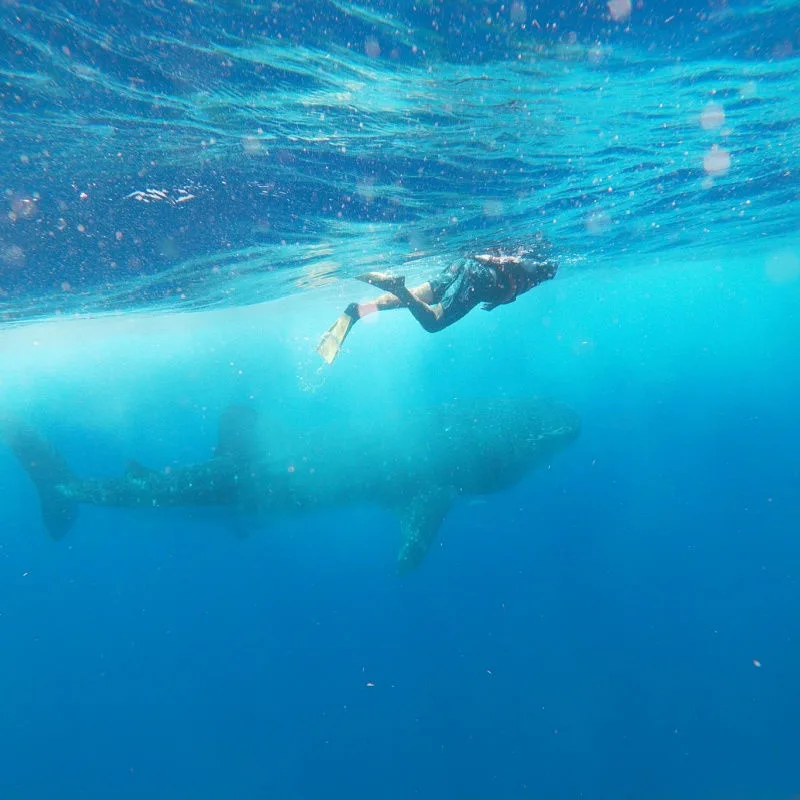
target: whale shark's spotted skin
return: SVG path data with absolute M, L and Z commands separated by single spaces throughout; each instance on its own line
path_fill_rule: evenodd
M 75 520 L 79 504 L 140 508 L 187 506 L 225 506 L 262 514 L 303 512 L 351 504 L 375 503 L 396 513 L 401 522 L 402 544 L 398 558 L 398 571 L 406 572 L 423 562 L 455 497 L 482 495 L 508 488 L 533 469 L 547 463 L 578 436 L 581 424 L 576 413 L 562 404 L 538 398 L 458 401 L 430 408 L 373 414 L 319 430 L 282 430 L 265 426 L 251 408 L 231 408 L 222 416 L 216 457 L 202 463 L 160 471 L 132 463 L 120 478 L 76 478 L 53 446 L 36 431 L 17 421 L 4 420 L 0 430 L 38 489 L 45 526 L 56 539 L 65 535 Z

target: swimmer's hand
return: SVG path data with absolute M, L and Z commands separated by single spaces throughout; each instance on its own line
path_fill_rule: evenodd
M 516 301 L 516 297 L 502 303 L 492 303 L 486 302 L 481 305 L 482 310 L 487 311 L 491 311 L 500 306 L 500 305 L 504 305 L 509 304 Z

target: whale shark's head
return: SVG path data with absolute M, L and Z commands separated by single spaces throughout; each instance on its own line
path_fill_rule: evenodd
M 500 443 L 499 452 L 494 448 L 500 458 L 500 463 L 497 467 L 498 481 L 514 480 L 530 470 L 547 465 L 555 455 L 570 446 L 580 436 L 581 422 L 577 412 L 562 403 L 535 397 L 502 400 L 494 410 L 496 430 L 494 440 Z
M 534 444 L 546 442 L 562 449 L 572 443 L 579 436 L 581 425 L 580 417 L 573 409 L 561 403 L 545 399 L 533 398 L 521 401 L 522 407 L 521 411 L 520 434 Z
M 542 398 L 529 397 L 480 400 L 463 406 L 461 417 L 449 416 L 448 441 L 454 462 L 454 480 L 463 491 L 480 493 L 497 490 L 511 485 L 529 471 L 546 464 L 559 452 L 573 443 L 580 433 L 580 418 L 575 411 L 561 403 Z
M 507 397 L 485 401 L 476 401 L 472 410 L 472 421 L 482 429 L 491 432 L 493 439 L 507 442 L 512 439 L 533 443 L 545 441 L 562 442 L 566 445 L 573 441 L 580 432 L 580 417 L 572 408 L 560 402 L 538 397 Z
M 497 423 L 503 430 L 503 440 L 508 460 L 524 469 L 529 469 L 545 462 L 574 442 L 580 434 L 581 424 L 580 418 L 574 410 L 562 403 L 542 398 L 524 398 L 502 401 L 495 411 Z

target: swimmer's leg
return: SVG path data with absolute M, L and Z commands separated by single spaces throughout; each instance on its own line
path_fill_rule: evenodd
M 402 307 L 406 307 L 425 330 L 429 332 L 435 332 L 444 328 L 448 323 L 444 322 L 444 310 L 441 304 L 430 305 L 434 298 L 433 291 L 429 283 L 411 290 L 405 286 L 405 278 L 401 276 L 393 276 L 388 273 L 370 272 L 357 278 L 384 289 L 396 298 Z
M 431 305 L 419 298 L 412 292 L 404 288 L 397 293 L 399 298 L 423 328 L 429 332 L 438 332 L 451 323 L 444 315 L 444 308 L 441 303 Z
M 356 279 L 377 287 L 388 293 L 396 294 L 398 289 L 405 288 L 405 277 L 401 275 L 397 276 L 387 272 L 380 272 L 374 271 L 365 273 L 356 277 Z
M 317 352 L 328 364 L 332 363 L 340 351 L 343 344 L 353 325 L 361 318 L 375 312 L 398 309 L 408 305 L 390 291 L 373 300 L 363 303 L 351 303 L 323 336 L 317 348 Z M 433 291 L 430 284 L 426 282 L 410 290 L 406 289 L 404 279 L 400 276 L 398 285 L 402 286 L 403 291 L 422 302 L 433 300 Z M 368 273 L 376 275 L 380 273 Z

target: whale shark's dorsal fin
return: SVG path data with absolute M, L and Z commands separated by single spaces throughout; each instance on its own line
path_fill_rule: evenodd
M 231 406 L 224 411 L 220 419 L 218 433 L 218 441 L 215 456 L 219 458 L 229 458 L 233 461 L 246 464 L 252 461 L 255 451 L 256 436 L 259 416 L 257 412 L 251 408 L 240 406 Z
M 140 479 L 145 479 L 153 475 L 156 471 L 147 467 L 146 467 L 136 460 L 129 460 L 126 465 L 125 473 L 125 477 Z
M 214 458 L 225 458 L 231 462 L 239 480 L 237 492 L 235 530 L 238 539 L 247 535 L 245 525 L 239 515 L 250 516 L 259 510 L 259 503 L 256 486 L 252 479 L 251 469 L 257 455 L 256 449 L 259 415 L 254 409 L 241 406 L 230 406 L 222 414 L 219 424 L 218 441 Z
M 407 503 L 397 509 L 400 518 L 403 541 L 398 557 L 397 570 L 402 574 L 409 572 L 419 565 L 426 557 L 437 535 L 442 522 L 452 503 L 452 490 L 434 486 L 420 491 L 410 497 Z

